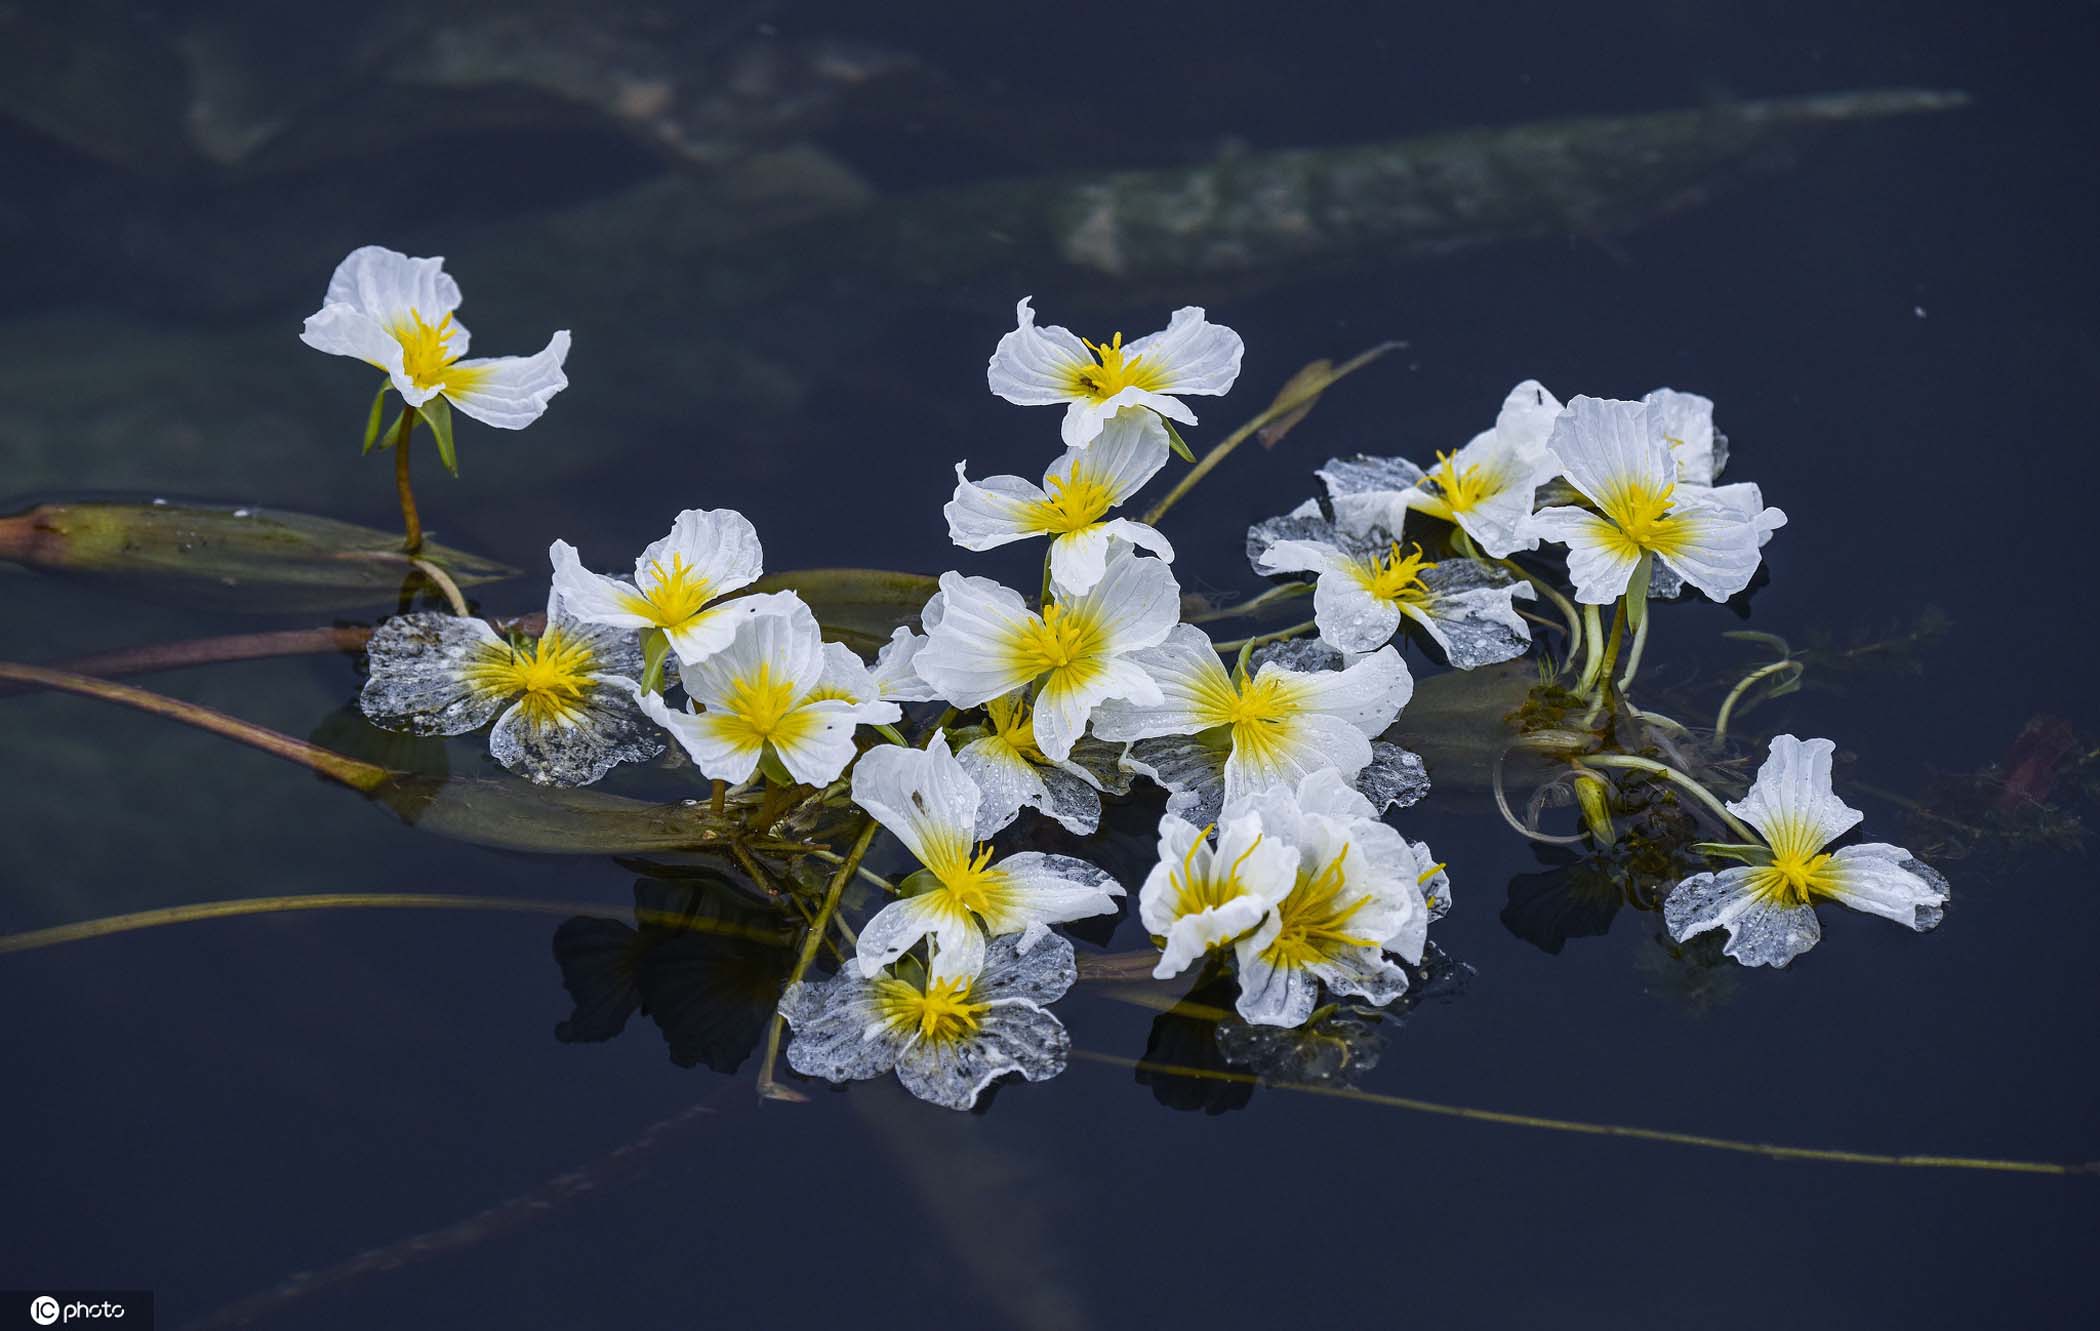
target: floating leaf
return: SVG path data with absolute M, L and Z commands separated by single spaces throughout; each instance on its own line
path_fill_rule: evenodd
M 396 533 L 309 515 L 266 509 L 158 501 L 49 502 L 0 518 L 0 559 L 45 572 L 96 578 L 123 594 L 188 605 L 259 612 L 358 609 L 393 601 L 412 569 Z M 516 569 L 457 550 L 431 544 L 422 556 L 444 567 L 462 588 L 514 577 Z
M 515 780 L 478 778 L 431 779 L 399 775 L 373 792 L 374 799 L 417 828 L 483 846 L 548 854 L 642 854 L 725 848 L 741 824 L 716 817 L 703 800 L 664 804 L 633 799 L 585 788 L 540 787 Z
M 451 410 L 447 401 L 441 396 L 434 396 L 417 409 L 420 416 L 428 424 L 435 439 L 441 462 L 456 479 L 459 471 L 453 435 Z
M 925 575 L 867 568 L 819 568 L 787 571 L 762 577 L 749 588 L 756 593 L 794 590 L 807 602 L 828 636 L 861 650 L 870 652 L 887 641 L 897 626 L 917 626 L 920 610 L 939 587 L 937 579 Z
M 1514 737 L 1506 718 L 1524 704 L 1538 677 L 1534 664 L 1521 660 L 1465 671 L 1454 671 L 1418 679 L 1413 697 L 1385 737 L 1420 755 L 1438 788 L 1484 790 L 1491 787 L 1492 766 Z

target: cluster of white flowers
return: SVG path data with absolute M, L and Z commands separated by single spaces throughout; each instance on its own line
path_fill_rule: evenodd
M 1239 375 L 1242 340 L 1192 307 L 1175 311 L 1166 330 L 1124 345 L 1038 325 L 1026 299 L 987 368 L 991 391 L 1019 405 L 1065 405 L 1061 451 L 1038 482 L 1006 474 L 970 481 L 963 461 L 945 513 L 953 543 L 972 552 L 1047 537 L 1040 598 L 958 570 L 869 663 L 825 632 L 794 591 L 748 592 L 764 571 L 758 532 L 734 510 L 686 510 L 636 558 L 631 579 L 590 572 L 567 542 L 551 546 L 552 587 L 542 634 L 507 638 L 467 615 L 406 613 L 375 631 L 362 707 L 377 724 L 417 733 L 457 735 L 493 723 L 489 747 L 502 764 L 541 784 L 580 784 L 663 751 L 667 732 L 710 780 L 844 793 L 920 865 L 861 927 L 854 956 L 829 980 L 791 983 L 779 1010 L 795 1032 L 787 1058 L 801 1072 L 842 1082 L 894 1071 L 917 1096 L 960 1109 L 1009 1071 L 1039 1081 L 1063 1068 L 1069 1039 L 1047 1007 L 1075 981 L 1074 951 L 1051 926 L 1118 911 L 1125 886 L 1086 860 L 1034 851 L 998 856 L 989 840 L 1031 808 L 1078 835 L 1098 828 L 1103 799 L 1148 778 L 1169 792 L 1154 865 L 1137 896 L 1163 979 L 1200 965 L 1237 971 L 1239 1017 L 1256 1027 L 1300 1027 L 1328 996 L 1383 1006 L 1401 994 L 1452 894 L 1444 864 L 1382 820 L 1427 792 L 1421 760 L 1383 738 L 1415 690 L 1394 638 L 1410 622 L 1459 670 L 1510 660 L 1531 649 L 1530 621 L 1518 605 L 1546 586 L 1508 557 L 1563 543 L 1576 600 L 1592 607 L 1672 595 L 1685 583 L 1721 600 L 1747 587 L 1781 514 L 1750 484 L 1717 484 L 1726 453 L 1708 399 L 1663 388 L 1638 401 L 1558 400 L 1532 380 L 1510 392 L 1493 426 L 1427 469 L 1403 458 L 1352 456 L 1319 469 L 1326 494 L 1250 529 L 1249 558 L 1264 576 L 1311 580 L 1317 639 L 1278 633 L 1231 661 L 1183 611 L 1168 538 L 1116 511 L 1163 469 L 1192 413 L 1181 397 L 1225 394 Z M 1720 927 L 1741 962 L 1782 965 L 1816 940 L 1815 896 L 1931 928 L 1947 898 L 1945 880 L 1890 845 L 1822 849 L 1860 819 L 1830 792 L 1830 741 L 1780 737 L 1746 800 L 1726 807 L 1765 840 L 1706 847 L 1744 866 L 1684 880 L 1667 899 L 1665 921 L 1679 940 Z M 463 362 L 457 286 L 431 261 L 366 248 L 346 259 L 306 340 L 380 365 L 412 407 L 439 392 L 491 424 L 525 425 L 558 388 L 566 334 L 527 361 Z M 916 748 L 895 728 L 909 702 L 950 708 Z M 1434 562 L 1402 535 L 1423 518 L 1450 524 L 1431 544 L 1455 552 Z

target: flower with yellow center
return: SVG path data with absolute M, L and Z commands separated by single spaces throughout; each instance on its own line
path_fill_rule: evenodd
M 1172 978 L 1211 952 L 1229 947 L 1237 940 L 1269 922 L 1272 909 L 1294 885 L 1298 856 L 1296 849 L 1263 834 L 1259 818 L 1249 812 L 1217 826 L 1216 845 L 1211 840 L 1212 827 L 1200 828 L 1169 814 L 1160 823 L 1159 858 L 1139 892 L 1139 912 L 1148 932 L 1161 943 L 1162 956 L 1154 972 L 1155 978 Z
M 762 573 L 762 549 L 754 526 L 734 509 L 681 511 L 667 535 L 647 547 L 636 561 L 632 581 L 589 572 L 569 543 L 557 540 L 551 548 L 556 584 L 574 615 L 590 622 L 629 628 L 662 630 L 681 663 L 692 667 L 729 644 L 743 620 L 778 609 L 782 593 L 720 600 L 754 582 Z
M 1431 912 L 1424 895 L 1430 883 L 1444 885 L 1443 866 L 1428 863 L 1426 846 L 1413 845 L 1371 814 L 1370 805 L 1337 772 L 1323 770 L 1291 788 L 1275 788 L 1241 805 L 1228 806 L 1228 815 L 1254 818 L 1264 836 L 1295 849 L 1296 861 L 1290 882 L 1263 926 L 1235 942 L 1240 988 L 1237 1011 L 1250 1024 L 1291 1027 L 1303 1024 L 1317 1007 L 1322 984 L 1335 995 L 1352 995 L 1382 1006 L 1406 990 L 1408 977 L 1386 954 L 1420 964 Z
M 443 271 L 443 258 L 413 258 L 383 247 L 367 246 L 350 253 L 333 274 L 321 309 L 306 319 L 300 340 L 327 353 L 355 357 L 383 370 L 408 407 L 419 407 L 440 395 L 468 416 L 497 428 L 522 429 L 543 414 L 550 399 L 568 385 L 563 369 L 571 338 L 567 330 L 556 331 L 545 349 L 532 356 L 463 360 L 471 338 L 454 314 L 462 299 L 456 282 Z
M 980 791 L 950 749 L 946 735 L 938 731 L 924 750 L 885 745 L 868 751 L 853 770 L 852 799 L 900 840 L 926 870 L 907 879 L 909 895 L 888 904 L 862 927 L 856 961 L 863 975 L 870 977 L 931 935 L 941 967 L 972 972 L 982 957 L 986 938 L 1021 933 L 1023 952 L 1052 924 L 1114 911 L 1124 889 L 1109 875 L 1082 860 L 1029 851 L 994 862 L 990 846 L 976 843 Z
M 1488 557 L 1503 558 L 1516 551 L 1536 548 L 1539 538 L 1527 529 L 1539 486 L 1558 474 L 1559 464 L 1546 445 L 1561 404 L 1536 381 L 1527 380 L 1508 393 L 1494 426 L 1451 453 L 1438 451 L 1436 464 L 1427 471 L 1403 458 L 1361 456 L 1331 461 L 1318 472 L 1327 486 L 1337 521 L 1347 530 L 1401 532 L 1409 510 L 1455 523 Z
M 1096 709 L 1109 699 L 1157 702 L 1157 689 L 1145 671 L 1130 662 L 1131 653 L 1159 644 L 1179 617 L 1179 589 L 1166 564 L 1125 549 L 1110 555 L 1100 579 L 1084 594 L 1057 598 L 1039 615 L 1015 592 L 992 581 L 951 572 L 941 578 L 941 591 L 922 613 L 929 640 L 914 662 L 923 680 L 957 707 L 973 707 L 1035 684 L 1032 724 L 1036 746 L 1052 761 L 1067 761 Z
M 1678 488 L 1676 462 L 1648 404 L 1577 396 L 1556 421 L 1550 443 L 1569 483 L 1595 507 L 1552 506 L 1533 515 L 1532 530 L 1545 539 L 1565 543 L 1577 601 L 1608 605 L 1624 593 L 1642 560 L 1657 560 L 1714 600 L 1726 600 L 1747 586 L 1759 565 L 1760 532 L 1784 521 L 1784 514 L 1752 515 L 1715 499 L 1710 491 Z
M 595 782 L 619 762 L 646 761 L 663 751 L 662 737 L 642 716 L 630 696 L 644 659 L 635 633 L 581 623 L 565 613 L 557 595 L 550 595 L 543 635 L 506 639 L 480 618 L 428 612 L 397 616 L 381 624 L 366 647 L 371 671 L 359 699 L 363 714 L 383 728 L 421 735 L 459 735 L 493 722 L 489 750 L 505 767 L 540 784 L 570 786 Z
M 1070 1037 L 1046 1007 L 1064 994 L 1076 979 L 1073 950 L 1066 940 L 1050 934 L 1023 948 L 1020 934 L 993 939 L 968 966 L 949 954 L 937 954 L 929 967 L 911 962 L 871 976 L 848 964 L 827 980 L 790 985 L 778 1010 L 794 1033 L 785 1053 L 790 1066 L 800 1073 L 842 1084 L 895 1072 L 906 1089 L 923 1100 L 960 1111 L 971 1108 L 991 1081 L 1015 1073 L 1030 1081 L 1043 1081 L 1064 1069 Z
M 706 777 L 731 782 L 746 781 L 770 753 L 796 782 L 822 787 L 837 778 L 854 756 L 856 727 L 893 723 L 902 716 L 897 704 L 878 699 L 863 666 L 857 679 L 840 680 L 837 659 L 828 653 L 812 613 L 791 593 L 781 593 L 773 611 L 743 618 L 728 645 L 682 673 L 689 709 L 675 712 L 657 693 L 637 694 L 642 710 L 671 732 Z
M 1068 447 L 1082 450 L 1094 442 L 1106 423 L 1127 407 L 1144 408 L 1184 424 L 1195 425 L 1197 417 L 1174 395 L 1223 395 L 1238 376 L 1243 350 L 1241 339 L 1231 329 L 1208 323 L 1200 307 L 1176 309 L 1166 330 L 1123 344 L 1120 333 L 1106 343 L 1089 343 L 1060 326 L 1036 327 L 1030 298 L 1023 298 L 1016 306 L 1017 328 L 1003 337 L 988 364 L 987 383 L 995 394 L 1019 405 L 1067 405 L 1061 436 Z
M 1747 864 L 1692 876 L 1677 884 L 1664 903 L 1664 919 L 1672 937 L 1681 942 L 1717 927 L 1728 933 L 1723 952 L 1745 965 L 1782 967 L 1820 940 L 1820 924 L 1811 903 L 1824 898 L 1924 931 L 1940 924 L 1949 893 L 1946 879 L 1899 847 L 1884 843 L 1855 844 L 1830 852 L 1825 847 L 1860 823 L 1863 815 L 1835 795 L 1831 774 L 1834 743 L 1827 739 L 1801 740 L 1789 734 L 1775 737 L 1746 797 L 1726 807 L 1765 838 L 1763 844 L 1727 848 Z
M 1035 738 L 1034 710 L 1025 691 L 1018 690 L 985 703 L 986 723 L 976 734 L 957 732 L 957 759 L 981 792 L 975 836 L 983 841 L 1013 822 L 1025 806 L 1037 809 L 1077 836 L 1091 835 L 1098 828 L 1102 812 L 1101 793 L 1126 793 L 1132 777 L 1120 768 L 1122 748 L 1082 735 L 1066 760 L 1055 760 L 1043 753 Z
M 1102 576 L 1115 540 L 1146 548 L 1171 563 L 1172 545 L 1154 527 L 1107 514 L 1139 490 L 1163 467 L 1169 452 L 1164 426 L 1156 414 L 1136 407 L 1118 413 L 1089 447 L 1068 449 L 1048 470 L 1040 487 L 1018 476 L 992 476 L 978 483 L 967 479 L 965 462 L 956 464 L 957 488 L 945 510 L 952 540 L 962 548 L 980 551 L 1039 536 L 1051 536 L 1050 565 L 1056 588 L 1069 596 L 1089 592 Z
M 1390 645 L 1339 671 L 1301 672 L 1266 662 L 1249 678 L 1229 675 L 1209 639 L 1199 628 L 1181 624 L 1159 647 L 1138 653 L 1131 659 L 1149 674 L 1161 693 L 1158 703 L 1110 702 L 1096 715 L 1095 732 L 1103 740 L 1127 742 L 1166 736 L 1199 736 L 1211 731 L 1230 752 L 1222 767 L 1223 799 L 1227 805 L 1274 786 L 1294 786 L 1309 773 L 1331 768 L 1351 780 L 1372 760 L 1371 739 L 1389 727 L 1412 693 L 1412 677 Z

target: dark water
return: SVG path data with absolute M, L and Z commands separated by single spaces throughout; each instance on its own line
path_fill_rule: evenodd
M 1317 16 L 1217 4 L 889 17 L 789 4 L 721 17 L 718 50 L 854 43 L 852 59 L 906 61 L 895 81 L 753 136 L 850 170 L 875 204 L 938 188 L 1772 96 L 1898 86 L 1966 90 L 1966 109 L 1864 122 L 1762 148 L 1608 229 L 1542 222 L 1535 235 L 1422 258 L 1394 245 L 1223 274 L 1090 275 L 1024 245 L 950 275 L 920 252 L 862 251 L 861 214 L 809 206 L 715 245 L 684 211 L 614 206 L 669 180 L 692 210 L 728 191 L 719 171 L 667 159 L 612 118 L 472 90 L 382 116 L 381 62 L 342 54 L 370 7 L 297 36 L 242 6 L 30 13 L 39 70 L 5 105 L 0 428 L 12 489 L 197 494 L 391 524 L 385 461 L 355 456 L 367 377 L 295 341 L 332 265 L 357 242 L 448 256 L 482 355 L 533 349 L 557 325 L 575 329 L 570 389 L 523 435 L 461 426 L 462 481 L 423 474 L 424 510 L 441 538 L 532 570 L 484 599 L 502 613 L 537 608 L 545 543 L 560 535 L 612 567 L 684 506 L 737 506 L 765 535 L 769 565 L 957 566 L 938 515 L 957 456 L 983 473 L 1041 466 L 1055 419 L 987 396 L 981 366 L 1021 293 L 1074 328 L 1149 330 L 1172 303 L 1201 302 L 1249 343 L 1240 389 L 1204 406 L 1198 448 L 1259 407 L 1297 365 L 1395 336 L 1410 345 L 1335 391 L 1274 453 L 1247 448 L 1167 524 L 1190 588 L 1251 592 L 1238 533 L 1308 493 L 1329 454 L 1447 449 L 1481 427 L 1512 382 L 1622 397 L 1665 383 L 1714 396 L 1743 477 L 1788 511 L 1749 624 L 1794 640 L 1881 635 L 1941 606 L 1954 627 L 1903 670 L 1835 677 L 1755 713 L 1751 729 L 1835 736 L 1870 836 L 1918 845 L 1931 832 L 1860 784 L 1923 798 L 1935 775 L 1998 763 L 2030 717 L 2058 714 L 2094 743 L 2086 567 L 2095 379 L 2091 10 L 1647 4 L 1576 20 L 1555 6 Z M 676 1067 L 646 1017 L 603 1045 L 555 1041 L 569 1006 L 549 950 L 556 914 L 337 911 L 188 925 L 0 958 L 11 1085 L 0 1114 L 9 1163 L 0 1285 L 152 1287 L 171 1326 L 248 1300 L 264 1326 L 1119 1325 L 2092 1325 L 2095 1179 L 1800 1163 L 1442 1118 L 1272 1089 L 1154 1088 L 1092 1061 L 963 1116 L 919 1105 L 888 1080 L 761 1105 L 751 1075 Z M 1451 863 L 1458 905 L 1435 936 L 1476 978 L 1388 1033 L 1365 1090 L 1503 1110 L 1800 1145 L 2076 1162 L 2100 1157 L 2090 948 L 2100 899 L 2083 852 L 1991 842 L 1943 865 L 1957 893 L 1945 926 L 1925 937 L 1826 907 L 1824 943 L 1785 973 L 1701 970 L 1670 958 L 1657 917 L 1627 907 L 1551 953 L 1503 920 L 1547 866 L 1470 793 L 1443 789 L 1400 821 Z M 271 759 L 147 717 L 67 698 L 9 697 L 4 707 L 11 930 L 196 900 L 326 891 L 435 891 L 627 907 L 636 875 L 606 860 L 502 855 L 425 835 Z M 29 660 L 326 618 L 207 614 L 20 575 L 6 579 L 0 657 Z M 354 732 L 355 660 L 324 655 L 172 673 L 149 684 L 295 734 Z M 214 167 L 157 137 L 182 133 L 162 83 L 183 49 L 212 51 L 221 99 L 294 124 L 259 161 Z M 1648 671 L 1707 707 L 1753 655 L 1732 609 L 1696 601 L 1658 620 Z M 1080 1049 L 1140 1058 L 1153 1016 L 1084 986 L 1058 1007 Z M 1137 885 L 1144 808 L 1098 853 Z M 1025 586 L 1036 554 L 1018 547 L 965 565 Z M 931 250 L 976 251 L 988 223 L 962 212 Z M 1133 909 L 1081 949 L 1142 947 Z M 450 747 L 453 770 L 494 770 L 472 737 Z M 677 777 L 639 773 L 615 788 L 682 794 Z M 600 87 L 588 41 L 559 42 Z

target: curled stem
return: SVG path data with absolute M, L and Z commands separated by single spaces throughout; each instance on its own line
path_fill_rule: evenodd
M 804 978 L 822 945 L 830 921 L 835 914 L 846 883 L 851 879 L 871 845 L 881 824 L 869 817 L 830 883 L 815 920 L 806 932 L 803 945 L 783 987 L 790 988 Z M 805 1096 L 776 1082 L 775 1070 L 781 1042 L 784 1019 L 776 1009 L 769 1023 L 766 1045 L 757 1083 L 757 1091 L 762 1098 L 795 1101 L 806 1100 Z
M 1788 659 L 1771 663 L 1750 673 L 1737 683 L 1726 697 L 1717 714 L 1715 725 L 1714 742 L 1718 745 L 1725 742 L 1731 717 L 1740 700 L 1758 682 L 1775 674 L 1791 669 L 1798 675 L 1804 668 L 1801 662 Z
M 438 587 L 455 615 L 463 618 L 471 616 L 468 605 L 455 581 L 436 563 L 422 557 L 411 557 L 410 561 L 416 570 Z
M 1503 770 L 1508 748 L 1498 753 L 1491 766 L 1491 788 L 1498 810 L 1512 828 L 1528 839 L 1546 844 L 1559 845 L 1579 844 L 1584 838 L 1581 834 L 1571 835 L 1546 834 L 1533 828 L 1517 817 L 1508 800 L 1504 783 Z
M 1581 764 L 1593 767 L 1617 767 L 1643 771 L 1666 778 L 1697 798 L 1745 843 L 1761 843 L 1761 838 L 1727 809 L 1724 803 L 1701 784 L 1686 774 L 1665 764 L 1633 755 L 1613 754 L 1590 754 L 1578 759 Z

